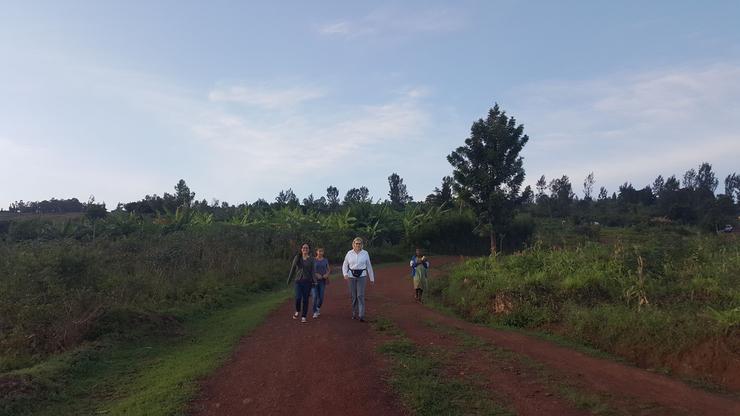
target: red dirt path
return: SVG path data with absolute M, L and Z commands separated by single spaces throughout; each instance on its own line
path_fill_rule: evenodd
M 594 357 L 522 334 L 496 330 L 449 317 L 414 302 L 407 266 L 377 269 L 375 286 L 367 285 L 367 317 L 383 316 L 395 322 L 411 340 L 420 345 L 433 345 L 458 350 L 453 360 L 457 367 L 445 371 L 472 375 L 518 415 L 575 415 L 588 414 L 559 396 L 556 385 L 562 382 L 608 397 L 609 404 L 621 414 L 740 416 L 740 401 L 700 390 L 668 377 Z M 382 338 L 374 332 L 369 324 L 351 320 L 347 289 L 344 281 L 336 280 L 327 287 L 325 303 L 320 317 L 304 324 L 292 319 L 293 302 L 288 302 L 269 316 L 265 323 L 243 339 L 230 359 L 214 374 L 202 382 L 200 396 L 191 405 L 191 415 L 403 415 L 408 413 L 385 381 L 385 361 L 375 350 Z M 471 347 L 467 353 L 459 353 L 459 339 L 431 328 L 430 322 L 457 329 L 541 364 L 550 375 L 547 380 L 529 368 L 504 360 L 498 361 Z

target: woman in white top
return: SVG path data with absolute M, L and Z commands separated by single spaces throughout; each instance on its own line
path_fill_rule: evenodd
M 362 238 L 358 237 L 353 240 L 353 249 L 347 252 L 342 267 L 344 279 L 348 281 L 349 288 L 352 301 L 352 319 L 359 319 L 360 323 L 365 321 L 365 301 L 364 294 L 366 282 L 366 277 L 369 277 L 370 282 L 374 284 L 374 274 L 370 260 L 369 254 L 363 248 L 363 242 Z

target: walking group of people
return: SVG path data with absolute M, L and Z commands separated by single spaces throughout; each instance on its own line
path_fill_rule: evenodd
M 288 277 L 288 281 L 295 280 L 295 311 L 292 319 L 300 319 L 301 323 L 306 323 L 309 309 L 309 297 L 313 298 L 313 316 L 314 320 L 320 316 L 326 286 L 329 282 L 330 267 L 323 248 L 317 247 L 313 257 L 308 242 L 301 245 L 301 251 L 293 260 Z M 365 288 L 368 280 L 374 285 L 375 278 L 368 252 L 363 249 L 364 242 L 362 238 L 358 237 L 352 241 L 352 249 L 346 253 L 342 266 L 342 273 L 344 280 L 348 282 L 351 300 L 352 319 L 365 323 Z M 410 264 L 415 292 L 415 300 L 421 303 L 423 290 L 426 286 L 429 266 L 429 262 L 420 249 L 416 249 L 416 253 L 412 258 Z

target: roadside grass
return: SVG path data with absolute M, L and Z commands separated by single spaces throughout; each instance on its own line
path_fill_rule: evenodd
M 6 374 L 22 379 L 32 380 L 32 393 L 17 397 L 0 399 L 0 413 L 18 415 L 71 415 L 94 414 L 119 415 L 184 415 L 189 402 L 197 391 L 197 381 L 213 371 L 223 362 L 242 336 L 259 325 L 270 312 L 289 297 L 289 289 L 275 292 L 255 293 L 232 299 L 232 304 L 207 315 L 191 313 L 184 318 L 182 333 L 174 336 L 155 336 L 142 334 L 141 338 L 129 337 L 124 341 L 112 339 L 87 345 L 72 352 L 60 355 L 34 367 Z
M 540 363 L 528 357 L 497 346 L 491 342 L 470 334 L 459 328 L 453 327 L 429 320 L 424 322 L 427 326 L 440 333 L 454 337 L 460 341 L 460 349 L 469 354 L 473 348 L 476 353 L 487 354 L 491 361 L 495 361 L 499 363 L 505 363 L 532 371 L 543 384 L 550 387 L 553 392 L 570 402 L 574 407 L 584 410 L 596 416 L 617 416 L 622 414 L 609 405 L 609 399 L 604 395 L 586 390 L 567 381 L 564 381 Z
M 594 348 L 581 342 L 558 335 L 553 333 L 540 330 L 523 328 L 507 325 L 493 321 L 487 322 L 473 322 L 474 324 L 483 326 L 498 330 L 511 332 L 533 337 L 551 342 L 559 346 L 569 348 L 596 358 L 606 359 L 622 363 L 628 363 L 625 359 L 605 351 Z M 449 306 L 442 301 L 440 294 L 433 291 L 428 291 L 429 293 L 425 298 L 424 305 L 446 316 L 458 319 L 466 319 L 454 308 Z M 450 271 L 454 270 L 455 264 L 449 264 L 441 267 L 437 275 L 437 279 L 448 279 Z
M 589 243 L 572 248 L 550 249 L 537 245 L 514 255 L 476 259 L 455 265 L 453 270 L 431 281 L 429 293 L 470 321 L 556 333 L 563 337 L 624 358 L 642 367 L 661 368 L 669 358 L 688 353 L 708 340 L 730 343 L 735 341 L 740 324 L 737 302 L 740 297 L 736 276 L 740 268 L 740 245 L 703 236 L 676 237 L 670 234 L 644 236 L 641 243 L 628 246 L 619 241 L 611 245 Z
M 374 324 L 375 329 L 392 337 L 377 349 L 389 359 L 391 366 L 390 382 L 406 407 L 418 416 L 461 415 L 514 415 L 508 409 L 496 403 L 489 397 L 489 393 L 469 380 L 454 379 L 443 373 L 445 365 L 445 354 L 420 347 L 404 336 L 401 330 L 386 318 L 379 317 Z
M 641 314 L 631 313 L 632 318 L 640 317 L 643 321 L 649 321 L 653 314 L 662 318 L 641 327 L 633 325 L 627 318 L 620 321 L 619 313 L 607 314 L 612 309 L 617 309 L 621 307 L 605 305 L 588 308 L 565 309 L 564 315 L 582 313 L 582 319 L 575 319 L 576 325 L 584 327 L 593 323 L 594 329 L 575 331 L 566 331 L 545 325 L 538 327 L 525 327 L 513 326 L 496 319 L 474 319 L 460 310 L 459 305 L 452 301 L 445 289 L 449 285 L 454 273 L 462 265 L 453 263 L 439 267 L 425 299 L 425 305 L 445 315 L 502 331 L 518 333 L 547 341 L 559 346 L 574 350 L 596 358 L 603 359 L 661 374 L 667 375 L 680 380 L 694 387 L 713 393 L 740 399 L 740 392 L 731 390 L 706 376 L 689 376 L 675 372 L 661 365 L 659 359 L 648 359 L 644 362 L 636 359 L 631 355 L 622 355 L 613 348 L 615 344 L 624 344 L 627 337 L 632 338 L 638 337 L 646 331 L 645 326 L 660 327 L 664 333 L 666 327 L 677 327 L 669 337 L 665 337 L 652 349 L 643 342 L 633 342 L 634 345 L 643 345 L 643 357 L 661 356 L 663 350 L 676 350 L 678 345 L 690 344 L 701 337 L 696 334 L 702 330 L 688 330 L 676 325 L 670 325 L 671 312 L 661 309 L 645 309 Z M 633 328 L 633 332 L 627 335 L 620 332 L 623 327 Z M 708 330 L 713 330 L 713 324 L 705 323 Z M 691 320 L 685 317 L 676 321 L 685 322 Z M 589 333 L 595 340 L 587 338 L 584 333 Z M 690 322 L 687 326 L 696 325 L 696 322 Z M 612 341 L 604 341 L 607 337 Z

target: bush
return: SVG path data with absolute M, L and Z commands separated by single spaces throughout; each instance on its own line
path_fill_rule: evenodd
M 706 235 L 687 234 L 679 229 L 669 229 L 657 234 L 641 234 L 632 229 L 618 231 L 605 229 L 611 244 L 588 243 L 570 248 L 547 248 L 537 245 L 514 255 L 473 259 L 461 264 L 446 278 L 433 281 L 431 293 L 470 320 L 527 328 L 556 329 L 561 334 L 594 347 L 626 357 L 636 363 L 656 365 L 669 354 L 679 355 L 709 339 L 738 335 L 740 316 L 737 307 L 740 297 L 740 242 Z

